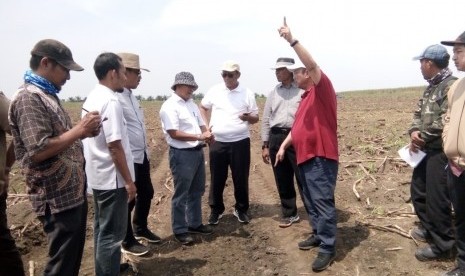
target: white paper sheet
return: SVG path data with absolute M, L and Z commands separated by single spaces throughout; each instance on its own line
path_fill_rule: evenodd
M 423 159 L 426 155 L 426 153 L 420 150 L 416 152 L 410 152 L 409 149 L 409 144 L 398 150 L 398 152 L 399 156 L 407 163 L 413 168 L 415 168 Z

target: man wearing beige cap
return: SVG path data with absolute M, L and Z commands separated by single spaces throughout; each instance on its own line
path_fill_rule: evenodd
M 223 63 L 221 75 L 224 82 L 212 87 L 201 101 L 200 111 L 208 127 L 207 128 L 212 130 L 215 140 L 210 146 L 209 156 L 210 160 L 211 183 L 209 197 L 209 202 L 211 209 L 211 213 L 208 224 L 217 225 L 225 210 L 223 199 L 223 194 L 228 174 L 228 166 L 231 170 L 236 203 L 233 213 L 240 223 L 248 223 L 250 219 L 247 213 L 249 206 L 249 181 L 248 183 L 250 164 L 250 138 L 249 125 L 259 122 L 258 109 L 254 94 L 251 90 L 240 84 L 238 80 L 241 75 L 239 63 L 230 60 Z M 207 119 L 210 111 L 211 115 L 209 122 Z
M 73 59 L 70 49 L 61 42 L 51 39 L 46 39 L 38 42 L 31 51 L 30 66 L 31 70 L 26 72 L 23 84 L 14 95 L 9 110 L 9 121 L 14 141 L 16 158 L 19 162 L 26 178 L 26 183 L 33 209 L 42 223 L 44 231 L 47 235 L 49 245 L 48 260 L 44 270 L 44 275 L 78 275 L 86 236 L 87 204 L 85 192 L 86 182 L 82 139 L 96 136 L 100 131 L 101 116 L 96 112 L 89 112 L 73 127 L 69 115 L 62 106 L 60 100 L 57 95 L 66 81 L 70 79 L 70 70 L 79 71 L 84 70 Z
M 147 220 L 154 191 L 151 180 L 149 156 L 143 110 L 135 96 L 132 90 L 137 88 L 141 79 L 141 69 L 149 73 L 149 70 L 140 67 L 139 56 L 132 53 L 119 53 L 118 56 L 122 57 L 122 62 L 126 69 L 126 80 L 125 87 L 122 93 L 115 93 L 123 109 L 123 114 L 125 119 L 130 145 L 134 160 L 135 182 L 137 193 L 135 200 L 128 203 L 128 222 L 126 235 L 122 245 L 122 251 L 134 255 L 139 256 L 148 252 L 148 248 L 136 240 L 144 240 L 150 243 L 157 243 L 161 241 L 160 237 L 153 233 L 148 228 L 148 224 Z M 134 214 L 131 222 L 131 213 L 134 209 Z

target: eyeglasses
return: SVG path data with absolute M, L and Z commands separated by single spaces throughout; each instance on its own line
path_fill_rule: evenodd
M 221 74 L 223 78 L 229 77 L 227 78 L 232 78 L 236 75 L 235 74 L 234 72 L 222 72 L 222 74 Z

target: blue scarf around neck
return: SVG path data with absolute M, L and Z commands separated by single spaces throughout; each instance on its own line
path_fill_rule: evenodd
M 52 95 L 55 95 L 61 91 L 53 84 L 48 80 L 32 72 L 32 70 L 27 70 L 25 74 L 24 75 L 24 82 L 32 84 L 40 88 L 45 92 Z

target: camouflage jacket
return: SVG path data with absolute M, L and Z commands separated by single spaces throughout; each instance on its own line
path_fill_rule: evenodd
M 421 138 L 425 141 L 425 149 L 443 149 L 442 140 L 443 125 L 442 118 L 447 111 L 448 104 L 447 97 L 448 91 L 457 78 L 451 75 L 439 83 L 435 84 L 430 84 L 424 92 L 422 97 L 419 101 L 417 110 L 414 112 L 413 121 L 408 131 L 409 135 L 415 131 L 420 131 Z

